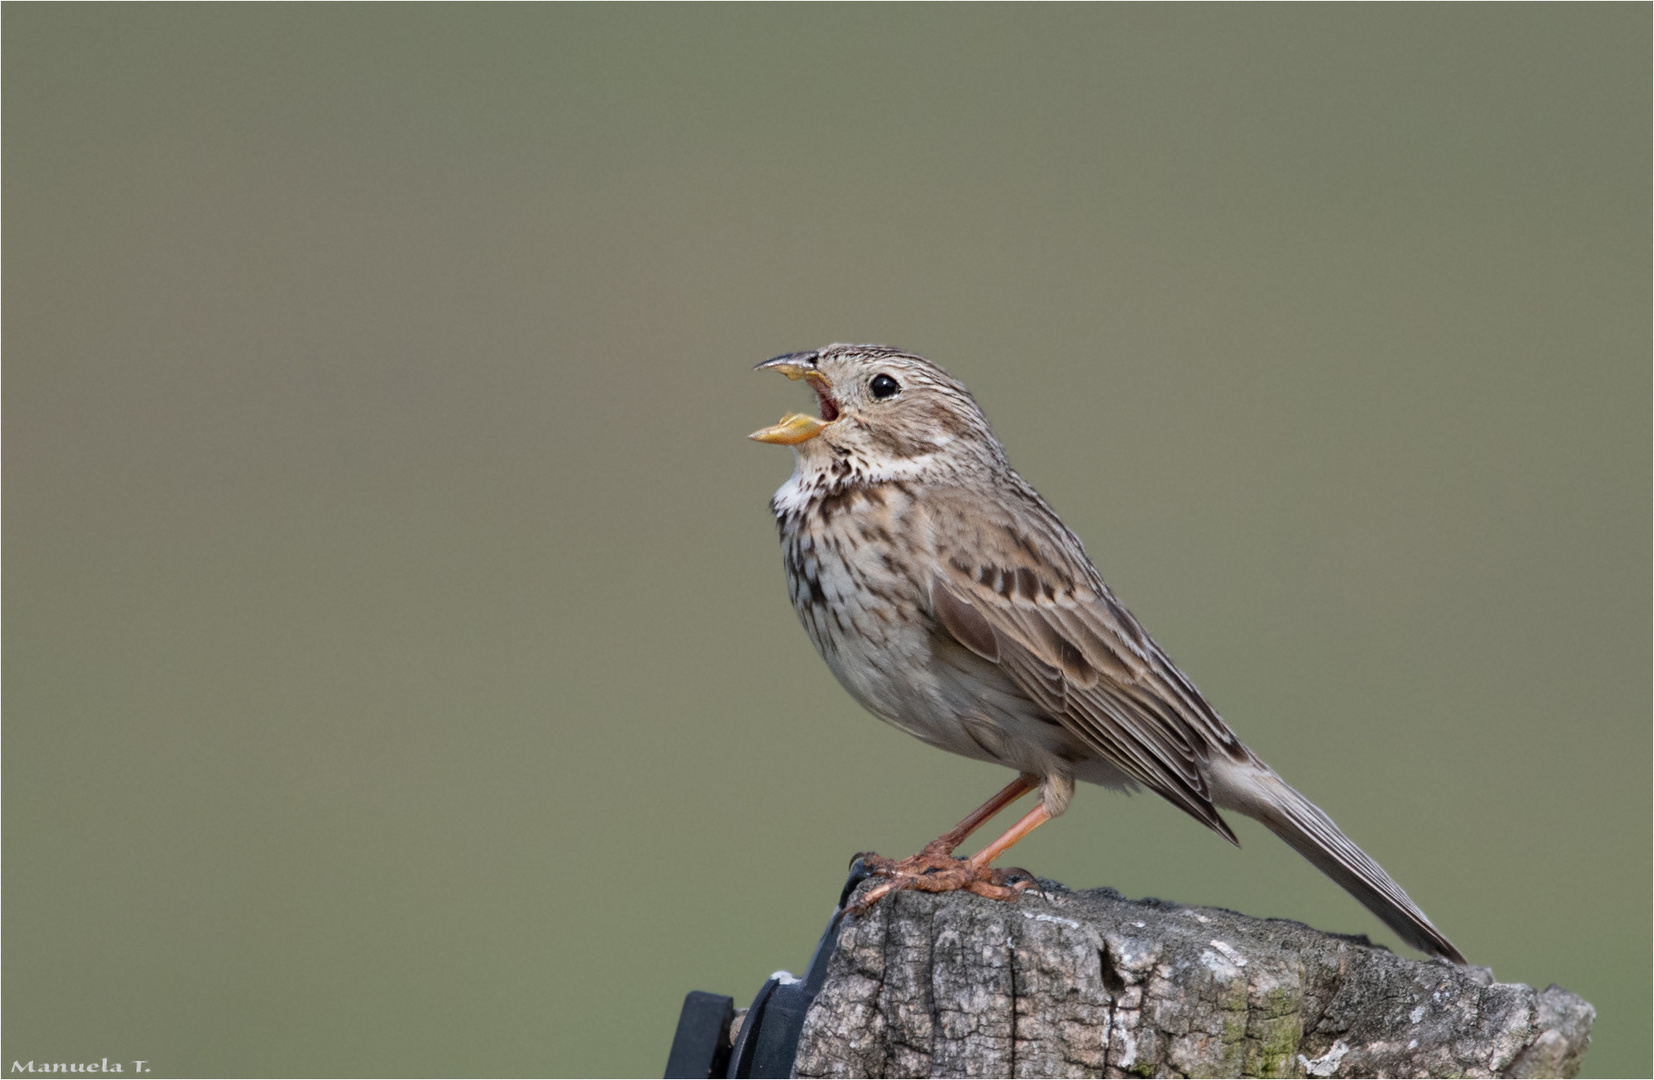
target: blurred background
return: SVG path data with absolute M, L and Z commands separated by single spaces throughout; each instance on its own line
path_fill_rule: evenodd
M 148 1059 L 155 1075 L 658 1075 L 687 989 L 751 996 L 771 971 L 805 964 L 855 850 L 911 854 L 1009 777 L 925 747 L 859 711 L 815 655 L 788 605 L 767 498 L 791 470 L 791 454 L 743 438 L 810 397 L 753 363 L 837 340 L 891 342 L 937 360 L 972 387 L 1018 466 L 1075 528 L 1116 590 L 1252 746 L 1383 862 L 1467 955 L 1508 981 L 1564 984 L 1600 1010 L 1588 1075 L 1647 1074 L 1650 1064 L 1650 67 L 1647 6 L 1281 7 L 7 6 L 4 16 L 5 1060 Z M 1395 938 L 1263 828 L 1238 818 L 1239 852 L 1158 800 L 1082 789 L 1071 813 L 1018 848 L 1018 863 L 1055 879 Z

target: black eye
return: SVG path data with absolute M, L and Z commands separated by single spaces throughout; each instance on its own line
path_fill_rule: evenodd
M 869 388 L 874 397 L 880 399 L 887 398 L 897 393 L 901 388 L 895 379 L 886 374 L 878 374 L 870 381 Z

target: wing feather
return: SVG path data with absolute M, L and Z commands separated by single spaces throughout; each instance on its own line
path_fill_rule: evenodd
M 931 581 L 932 606 L 942 626 L 967 649 L 1000 666 L 1030 699 L 1084 743 L 1133 778 L 1233 841 L 1235 836 L 1215 810 L 1200 764 L 1215 753 L 1245 753 L 1238 740 L 1187 679 L 1110 593 L 1076 541 L 1040 499 L 1037 504 L 1044 535 L 1029 535 L 1027 509 L 1016 518 L 1025 526 L 996 525 L 991 511 L 965 532 L 977 542 L 970 548 L 944 552 Z

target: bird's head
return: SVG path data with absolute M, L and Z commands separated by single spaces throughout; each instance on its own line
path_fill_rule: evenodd
M 970 392 L 933 362 L 886 346 L 835 344 L 819 350 L 786 354 L 758 364 L 757 369 L 778 371 L 790 379 L 806 381 L 817 395 L 819 415 L 789 414 L 778 423 L 748 436 L 757 441 L 793 446 L 802 465 L 852 474 L 874 481 L 922 477 L 935 470 L 1003 465 L 1004 454 Z

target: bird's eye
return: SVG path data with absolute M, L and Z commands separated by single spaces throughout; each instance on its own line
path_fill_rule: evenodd
M 899 392 L 900 387 L 896 380 L 887 374 L 878 374 L 870 381 L 869 388 L 874 397 L 880 399 L 887 398 Z

